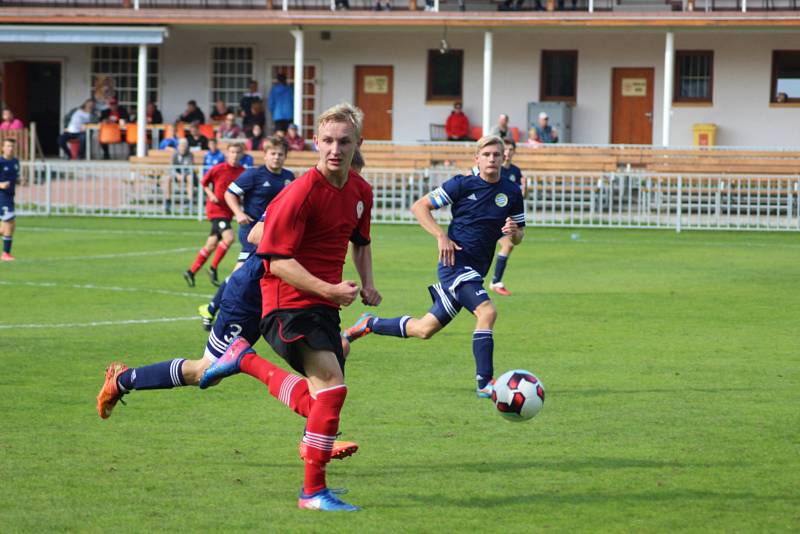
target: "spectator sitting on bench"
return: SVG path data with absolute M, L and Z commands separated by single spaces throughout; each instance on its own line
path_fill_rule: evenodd
M 461 102 L 455 102 L 453 109 L 447 119 L 445 125 L 445 130 L 448 141 L 471 141 L 469 134 L 469 120 L 463 112 Z
M 495 135 L 499 137 L 505 141 L 509 135 L 509 116 L 506 114 L 500 114 L 497 125 L 492 128 L 490 135 Z
M 186 111 L 177 118 L 176 122 L 191 123 L 197 122 L 199 124 L 205 123 L 205 116 L 201 109 L 197 105 L 196 100 L 191 100 L 187 102 Z
M 178 140 L 178 149 L 173 155 L 171 161 L 171 170 L 162 182 L 162 188 L 164 195 L 164 210 L 167 215 L 172 214 L 172 202 L 173 182 L 177 182 L 180 193 L 182 185 L 191 204 L 194 178 L 194 162 L 193 155 L 189 149 L 189 143 L 187 138 L 182 138 Z
M 59 146 L 64 153 L 63 157 L 68 160 L 71 159 L 71 152 L 67 142 L 78 138 L 80 145 L 78 156 L 81 160 L 85 157 L 86 141 L 86 125 L 94 120 L 94 101 L 90 99 L 86 99 L 80 108 L 74 110 L 71 114 L 64 132 L 59 136 L 58 141 Z
M 14 117 L 13 112 L 9 108 L 5 108 L 2 112 L 2 122 L 0 122 L 0 130 L 20 130 L 24 128 L 22 121 Z
M 211 121 L 216 122 L 222 122 L 229 113 L 233 113 L 233 109 L 225 104 L 225 103 L 222 99 L 218 99 L 215 103 L 214 107 L 210 114 Z
M 287 131 L 286 137 L 285 137 L 289 147 L 289 150 L 301 151 L 305 149 L 305 141 L 303 137 L 299 134 L 299 127 L 295 124 L 290 124 Z
M 540 147 L 543 143 L 539 139 L 537 131 L 535 127 L 529 129 L 528 138 L 526 142 L 526 146 L 535 148 Z
M 100 118 L 101 123 L 112 124 L 118 124 L 122 130 L 130 117 L 126 108 L 118 104 L 118 100 L 116 97 L 112 97 L 108 102 L 109 107 L 101 111 Z M 110 160 L 109 143 L 100 143 L 104 160 Z
M 200 133 L 199 129 L 199 125 L 197 122 L 193 122 L 188 131 L 185 138 L 188 143 L 189 149 L 193 151 L 200 150 L 208 150 L 208 138 Z
M 262 147 L 265 137 L 263 129 L 259 124 L 255 124 L 247 137 L 248 137 L 246 144 L 247 150 L 260 151 Z
M 549 115 L 545 112 L 540 112 L 538 116 L 538 123 L 535 127 L 538 139 L 542 143 L 558 143 L 558 132 L 549 125 Z
M 236 118 L 233 112 L 226 115 L 223 123 L 219 126 L 218 135 L 220 139 L 235 139 L 243 136 L 243 131 L 236 122 Z

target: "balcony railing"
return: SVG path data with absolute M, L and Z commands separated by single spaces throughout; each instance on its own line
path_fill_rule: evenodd
M 503 0 L 443 0 L 439 0 L 439 11 L 560 11 L 647 12 L 657 16 L 659 12 L 682 11 L 707 12 L 716 11 L 742 11 L 746 1 L 746 11 L 798 11 L 798 0 L 573 0 Z M 349 10 L 356 11 L 385 9 L 400 11 L 433 9 L 434 0 L 287 0 L 288 10 Z M 167 8 L 174 9 L 232 9 L 281 10 L 284 6 L 283 0 L 138 0 L 138 6 L 142 9 Z M 1 0 L 0 7 L 50 7 L 133 8 L 136 0 Z

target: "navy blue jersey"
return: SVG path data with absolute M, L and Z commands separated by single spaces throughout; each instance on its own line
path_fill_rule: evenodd
M 525 224 L 525 216 L 523 200 L 519 187 L 508 180 L 501 179 L 494 183 L 490 183 L 475 175 L 457 175 L 430 193 L 429 198 L 435 208 L 440 208 L 447 205 L 451 205 L 452 221 L 448 229 L 448 237 L 463 249 L 455 252 L 456 266 L 471 266 L 482 276 L 486 275 L 493 258 L 497 240 L 501 237 L 506 218 L 510 217 L 522 228 Z
M 264 165 L 257 168 L 252 168 L 244 171 L 227 189 L 242 198 L 242 207 L 244 212 L 254 220 L 258 219 L 264 212 L 267 206 L 282 189 L 296 177 L 291 171 L 284 169 L 278 175 L 272 172 Z
M 522 185 L 521 184 L 521 180 L 523 176 L 521 170 L 516 166 L 511 164 L 507 167 L 501 167 L 500 171 L 500 175 L 501 179 L 509 180 L 510 181 L 518 186 Z
M 221 308 L 231 320 L 243 320 L 248 318 L 261 316 L 262 304 L 260 281 L 265 273 L 263 259 L 255 255 L 251 255 L 229 278 L 222 297 Z
M 16 184 L 18 179 L 20 168 L 19 161 L 15 158 L 7 160 L 0 156 L 0 182 L 10 182 L 9 188 L 5 189 L 0 189 L 0 205 L 13 205 Z

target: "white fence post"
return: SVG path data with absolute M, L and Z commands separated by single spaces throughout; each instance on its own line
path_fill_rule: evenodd
M 52 178 L 51 174 L 52 172 L 50 164 L 46 162 L 45 166 L 46 184 L 45 192 L 46 196 L 45 207 L 45 214 L 49 216 L 51 213 L 51 190 Z
M 682 205 L 682 176 L 678 176 L 677 181 L 677 191 L 676 224 L 676 234 L 681 232 Z

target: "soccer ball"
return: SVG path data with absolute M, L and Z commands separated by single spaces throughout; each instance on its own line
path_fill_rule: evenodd
M 535 375 L 527 371 L 518 369 L 509 371 L 500 376 L 495 382 L 491 398 L 499 414 L 509 421 L 519 422 L 531 419 L 542 409 L 545 397 L 544 386 Z

